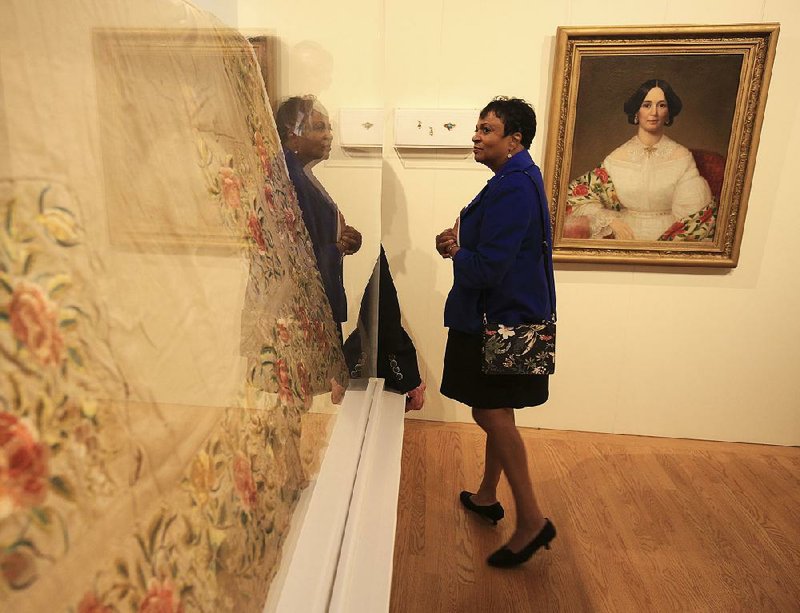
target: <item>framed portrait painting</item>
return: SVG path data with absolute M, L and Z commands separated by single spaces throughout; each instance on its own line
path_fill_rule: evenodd
M 588 28 L 558 28 L 545 176 L 554 226 L 554 254 L 557 261 L 736 267 L 779 28 L 778 24 L 752 25 Z

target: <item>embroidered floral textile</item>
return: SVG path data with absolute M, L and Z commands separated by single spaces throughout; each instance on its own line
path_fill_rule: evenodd
M 308 477 L 304 468 L 317 462 L 322 426 L 306 418 L 315 397 L 334 388 L 338 396 L 348 381 L 339 341 L 284 162 L 258 67 L 245 39 L 187 3 L 177 0 L 136 3 L 90 0 L 79 7 L 38 0 L 13 0 L 0 6 L 0 21 L 19 25 L 3 29 L 0 39 L 0 79 L 5 101 L 0 116 L 12 143 L 11 158 L 0 157 L 0 609 L 14 611 L 122 612 L 261 611 L 294 508 Z M 305 423 L 313 423 L 315 447 L 302 436 Z M 45 32 L 47 43 L 30 44 Z

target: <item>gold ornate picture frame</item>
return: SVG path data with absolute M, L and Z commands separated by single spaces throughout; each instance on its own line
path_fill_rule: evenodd
M 780 25 L 776 24 L 753 25 L 583 28 L 565 27 L 558 28 L 545 171 L 554 229 L 554 253 L 555 261 L 725 267 L 737 266 L 762 121 Z M 652 107 L 653 116 L 642 114 Z

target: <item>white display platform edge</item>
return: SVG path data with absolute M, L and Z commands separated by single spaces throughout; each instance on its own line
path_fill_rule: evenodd
M 269 591 L 263 613 L 276 613 L 360 611 L 388 611 L 390 596 L 397 499 L 399 487 L 405 400 L 403 395 L 383 391 L 383 380 L 371 378 L 366 390 L 348 390 L 340 410 L 317 478 L 304 492 L 293 517 L 292 527 L 284 545 L 284 558 Z

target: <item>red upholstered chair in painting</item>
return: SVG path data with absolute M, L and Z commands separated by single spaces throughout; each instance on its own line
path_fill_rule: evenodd
M 710 151 L 699 149 L 691 149 L 699 174 L 707 181 L 714 197 L 717 202 L 719 202 L 724 176 L 726 158 L 720 154 Z

